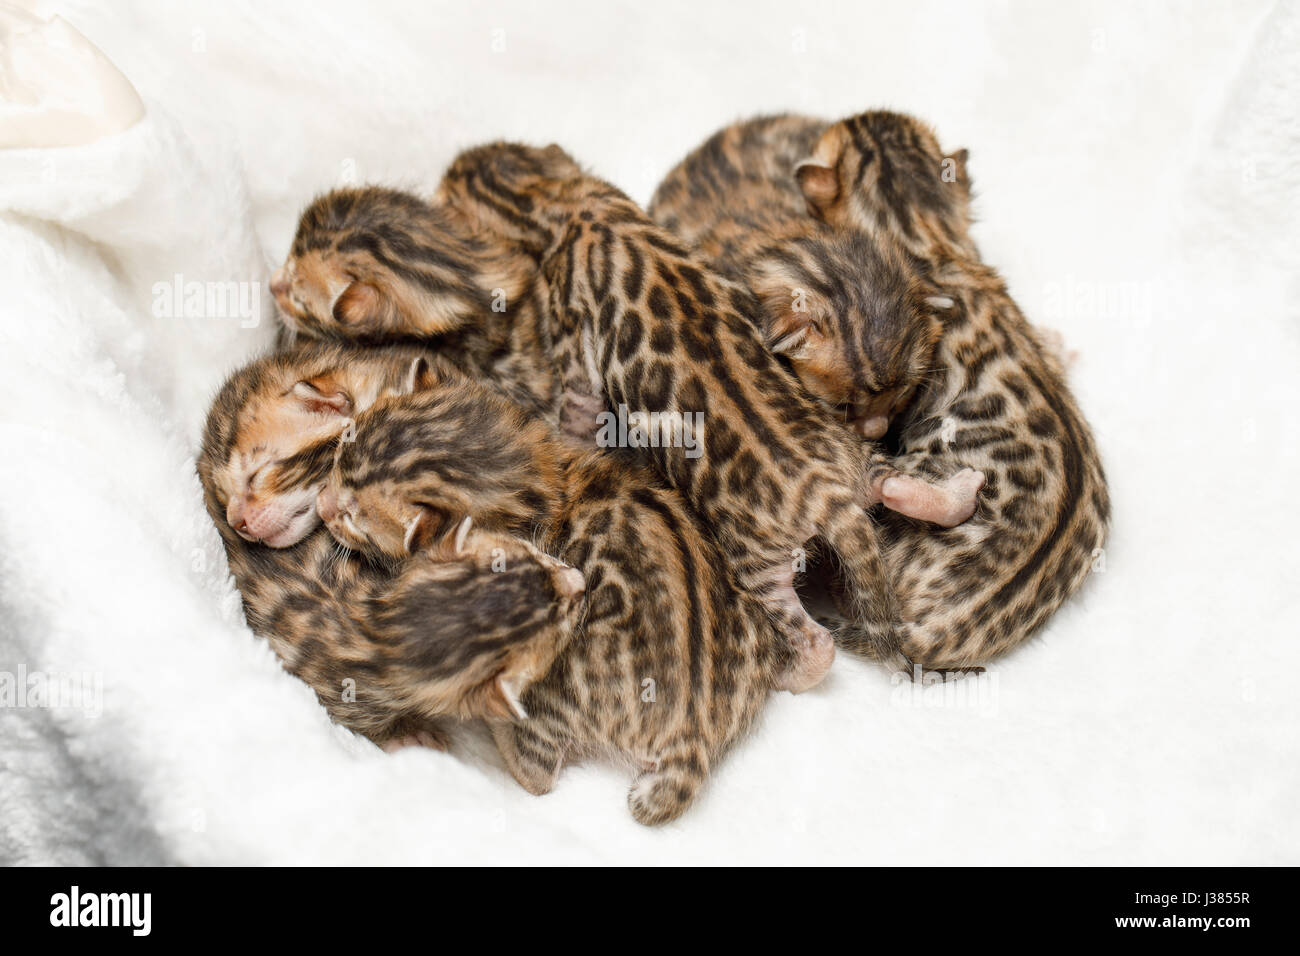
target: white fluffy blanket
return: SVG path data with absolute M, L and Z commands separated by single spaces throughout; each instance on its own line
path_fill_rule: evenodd
M 146 115 L 124 132 L 83 146 L 0 150 L 0 863 L 412 862 L 1298 863 L 1295 674 L 1297 662 L 1300 303 L 1300 9 L 1256 0 L 1165 9 L 1158 4 L 746 4 L 733 10 L 698 3 L 478 4 L 316 2 L 295 13 L 250 0 L 210 4 L 125 0 L 26 4 L 64 17 L 100 47 L 139 92 Z M 244 624 L 192 461 L 206 404 L 224 375 L 269 343 L 273 319 L 264 280 L 286 251 L 298 210 L 315 192 L 342 182 L 373 180 L 428 190 L 457 149 L 494 136 L 559 142 L 642 200 L 676 159 L 719 125 L 753 113 L 795 108 L 835 118 L 880 104 L 929 117 L 948 146 L 970 146 L 982 248 L 1034 321 L 1059 329 L 1079 355 L 1072 380 L 1104 451 L 1117 509 L 1103 572 L 1032 642 L 958 690 L 920 692 L 847 657 L 814 693 L 774 698 L 757 733 L 722 766 L 700 803 L 674 826 L 650 832 L 627 816 L 624 774 L 598 765 L 567 770 L 552 796 L 531 798 L 507 778 L 480 734 L 464 733 L 451 755 L 412 749 L 390 756 L 339 729 Z

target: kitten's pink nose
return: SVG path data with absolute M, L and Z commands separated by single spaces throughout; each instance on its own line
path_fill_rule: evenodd
M 286 296 L 289 290 L 290 285 L 287 272 L 282 266 L 274 272 L 270 281 L 270 290 L 272 294 L 278 298 Z
M 888 432 L 890 421 L 887 416 L 878 415 L 858 419 L 855 424 L 860 434 L 865 438 L 873 440 L 881 438 Z
M 335 519 L 339 512 L 337 494 L 327 485 L 318 495 L 316 507 L 321 520 L 328 523 Z
M 287 523 L 283 512 L 279 509 L 271 506 L 246 503 L 240 524 L 235 526 L 238 533 L 249 540 L 263 541 L 283 531 Z
M 244 513 L 246 504 L 245 499 L 237 496 L 230 500 L 227 510 L 227 521 L 230 527 L 247 540 L 255 540 L 247 527 Z
M 585 590 L 585 580 L 582 572 L 575 568 L 568 567 L 557 573 L 556 578 L 556 588 L 562 596 L 572 598 L 582 594 Z

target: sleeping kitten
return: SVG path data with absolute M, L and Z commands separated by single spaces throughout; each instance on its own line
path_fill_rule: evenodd
M 653 219 L 687 240 L 716 270 L 752 288 L 766 305 L 766 340 L 771 351 L 786 355 L 809 390 L 840 410 L 867 439 L 883 438 L 892 416 L 904 409 L 929 370 L 934 345 L 942 331 L 941 312 L 953 303 L 925 286 L 892 247 L 877 245 L 854 229 L 834 229 L 809 217 L 792 172 L 797 161 L 807 157 L 826 123 L 789 115 L 754 119 L 722 129 L 685 158 L 661 182 L 647 210 Z
M 579 451 L 561 440 L 552 427 L 464 377 L 417 368 L 412 377 L 416 394 L 382 399 L 357 419 L 355 441 L 341 443 L 330 481 L 320 497 L 319 510 L 340 542 L 386 561 L 417 560 L 463 520 L 536 538 L 540 547 L 582 571 L 589 585 L 583 629 L 562 651 L 549 672 L 518 697 L 518 721 L 493 725 L 502 757 L 520 784 L 534 794 L 549 792 L 566 760 L 613 752 L 640 770 L 628 798 L 635 819 L 651 826 L 676 818 L 692 802 L 712 767 L 751 724 L 790 657 L 761 604 L 735 588 L 725 571 L 726 563 L 675 493 L 662 487 L 654 477 L 607 453 Z
M 421 198 L 391 188 L 341 188 L 317 197 L 302 213 L 287 262 L 272 277 L 271 286 L 283 324 L 295 335 L 342 342 L 383 343 L 404 338 L 419 340 L 471 374 L 494 382 L 517 401 L 555 420 L 558 415 L 555 376 L 545 315 L 545 289 L 537 283 L 537 270 L 516 252 L 475 238 Z
M 808 209 L 818 219 L 838 228 L 856 228 L 884 243 L 900 245 L 922 261 L 931 282 L 956 301 L 937 346 L 934 375 L 896 425 L 900 468 L 938 475 L 963 467 L 979 468 L 988 476 L 977 514 L 961 527 L 936 532 L 887 515 L 888 555 L 903 606 L 906 651 L 919 663 L 933 667 L 957 667 L 985 660 L 1024 641 L 1084 582 L 1106 537 L 1111 509 L 1105 477 L 1092 435 L 1065 382 L 1060 363 L 1021 314 L 995 270 L 981 262 L 970 234 L 970 189 L 965 150 L 945 154 L 931 129 L 910 116 L 877 110 L 826 127 L 795 174 Z
M 947 523 L 965 518 L 951 513 L 950 491 L 901 474 L 877 451 L 841 424 L 765 346 L 759 332 L 762 311 L 752 293 L 717 276 L 613 186 L 587 175 L 559 147 L 537 148 L 500 143 L 467 151 L 454 160 L 434 198 L 462 221 L 494 239 L 512 240 L 539 260 L 549 289 L 556 354 L 565 392 L 595 396 L 633 412 L 702 415 L 703 455 L 691 456 L 663 441 L 648 454 L 658 470 L 687 499 L 726 553 L 742 588 L 763 596 L 798 655 L 799 665 L 783 686 L 800 690 L 820 681 L 835 654 L 829 633 L 809 617 L 793 588 L 808 542 L 816 536 L 831 547 L 851 584 L 847 590 L 853 609 L 836 640 L 880 660 L 893 659 L 897 651 L 896 606 L 866 508 L 884 499 L 915 516 Z
M 416 349 L 367 349 L 319 345 L 278 353 L 252 364 L 228 381 L 211 413 L 211 476 L 225 510 L 225 522 L 245 540 L 279 548 L 294 545 L 320 524 L 314 504 L 332 463 L 336 441 L 357 414 L 386 392 L 401 389 L 413 356 L 426 353 Z
M 323 528 L 317 528 L 293 547 L 273 549 L 238 535 L 226 518 L 231 509 L 232 467 L 256 430 L 258 445 L 281 450 L 287 458 L 262 464 L 256 482 L 303 480 L 310 470 L 289 463 L 313 460 L 322 427 L 311 415 L 283 408 L 300 400 L 285 382 L 297 375 L 314 376 L 346 350 L 325 349 L 313 360 L 278 355 L 255 362 L 232 376 L 219 393 L 210 412 L 198 465 L 208 511 L 221 533 L 250 628 L 267 639 L 288 670 L 310 685 L 334 720 L 390 749 L 407 744 L 444 746 L 437 718 L 506 716 L 524 688 L 545 671 L 568 640 L 581 608 L 582 576 L 524 542 L 491 533 L 460 534 L 392 574 L 343 551 Z M 333 456 L 333 442 L 327 442 L 326 469 Z M 282 451 L 298 445 L 299 455 Z

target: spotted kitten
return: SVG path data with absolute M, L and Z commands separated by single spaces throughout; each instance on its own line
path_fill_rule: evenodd
M 419 340 L 471 374 L 490 380 L 509 392 L 515 400 L 555 419 L 558 399 L 545 314 L 545 289 L 536 282 L 536 269 L 515 251 L 474 237 L 425 200 L 403 191 L 373 187 L 337 189 L 317 197 L 302 213 L 288 258 L 270 283 L 283 323 L 294 335 L 342 342 L 385 343 L 402 338 Z
M 931 129 L 910 116 L 877 110 L 823 128 L 794 175 L 812 216 L 837 228 L 857 228 L 880 242 L 900 246 L 922 262 L 931 282 L 955 301 L 936 349 L 933 376 L 896 425 L 900 468 L 939 475 L 960 467 L 978 468 L 988 476 L 976 516 L 960 527 L 935 532 L 892 516 L 887 518 L 888 560 L 895 573 L 906 627 L 905 648 L 917 662 L 934 667 L 962 666 L 985 660 L 1024 641 L 1084 582 L 1106 537 L 1111 508 L 1103 469 L 1089 428 L 1064 381 L 1060 363 L 1021 314 L 996 271 L 982 262 L 970 234 L 970 189 L 965 150 L 945 154 Z
M 794 163 L 808 156 L 824 124 L 792 116 L 775 116 L 739 123 L 719 131 L 677 165 L 658 187 L 647 212 L 697 249 L 717 270 L 755 289 L 766 305 L 766 339 L 772 351 L 787 355 L 809 390 L 843 411 L 866 438 L 882 438 L 892 416 L 905 407 L 927 372 L 942 327 L 939 313 L 952 302 L 928 290 L 893 247 L 876 245 L 855 229 L 836 229 L 810 218 L 793 178 Z
M 866 438 L 883 439 L 894 417 L 907 408 L 930 370 L 944 314 L 954 303 L 923 280 L 911 257 L 852 228 L 837 228 L 811 218 L 792 174 L 797 161 L 808 156 L 825 124 L 802 117 L 785 115 L 749 120 L 720 130 L 675 167 L 658 187 L 648 211 L 655 220 L 688 241 L 716 270 L 754 289 L 764 304 L 765 336 L 769 349 L 788 358 L 806 388 L 835 408 Z M 984 475 L 968 468 L 930 487 L 937 524 L 959 524 L 973 514 Z M 886 507 L 906 510 L 916 487 L 903 485 L 901 501 L 893 494 L 896 482 L 881 482 L 881 496 Z
M 723 548 L 742 588 L 763 596 L 798 655 L 799 668 L 787 678 L 787 687 L 800 690 L 820 681 L 835 654 L 829 633 L 810 617 L 794 592 L 794 576 L 808 542 L 816 536 L 834 551 L 849 582 L 850 619 L 837 636 L 846 646 L 885 661 L 897 653 L 896 607 L 866 508 L 880 501 L 882 484 L 890 480 L 895 504 L 920 517 L 947 519 L 945 491 L 901 474 L 872 446 L 866 445 L 808 393 L 785 364 L 767 350 L 759 332 L 762 309 L 749 291 L 716 275 L 613 186 L 585 174 L 563 150 L 498 143 L 464 152 L 450 165 L 434 200 L 493 239 L 508 238 L 538 258 L 550 292 L 554 343 L 564 391 L 591 395 L 633 411 L 702 415 L 707 435 L 702 456 L 691 457 L 661 441 L 648 455 L 662 475 L 685 497 Z
M 789 654 L 762 605 L 735 587 L 716 548 L 678 498 L 654 477 L 608 453 L 575 450 L 550 426 L 459 375 L 423 374 L 413 395 L 382 399 L 357 419 L 355 441 L 340 444 L 335 468 L 318 506 L 335 537 L 349 546 L 387 561 L 415 560 L 463 520 L 532 537 L 540 547 L 581 571 L 589 585 L 582 631 L 565 646 L 548 673 L 519 697 L 519 720 L 494 724 L 494 737 L 511 772 L 530 793 L 550 791 L 564 763 L 588 755 L 613 754 L 639 770 L 628 799 L 630 810 L 642 824 L 663 824 L 685 811 L 724 752 L 749 728 L 781 672 L 789 666 Z
M 321 433 L 310 395 L 295 394 L 293 379 L 301 374 L 321 383 L 321 362 L 336 361 L 344 350 L 326 349 L 313 361 L 276 356 L 256 362 L 233 375 L 220 391 L 210 412 L 198 465 L 208 511 L 220 531 L 250 627 L 267 639 L 287 669 L 311 686 L 333 719 L 389 749 L 408 744 L 444 747 L 439 717 L 505 717 L 524 688 L 546 670 L 572 633 L 581 608 L 582 576 L 524 542 L 502 535 L 462 531 L 392 574 L 342 550 L 322 527 L 311 530 L 295 546 L 276 549 L 247 539 L 226 520 L 239 485 L 231 481 L 250 439 L 286 455 L 261 465 L 255 483 L 302 480 L 306 474 L 288 448 L 310 449 Z M 326 469 L 334 454 L 331 440 Z

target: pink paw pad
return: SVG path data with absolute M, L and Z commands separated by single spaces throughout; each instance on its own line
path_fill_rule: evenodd
M 880 486 L 880 496 L 884 504 L 892 510 L 916 519 L 927 521 L 946 527 L 952 527 L 966 521 L 975 511 L 978 492 L 984 485 L 986 475 L 973 469 L 965 469 L 942 481 L 933 483 L 909 476 L 901 475 L 885 479 Z
M 389 754 L 405 748 L 419 746 L 442 751 L 446 749 L 446 741 L 437 735 L 430 731 L 421 730 L 404 736 L 392 738 L 383 742 L 380 747 Z
M 797 657 L 788 670 L 777 681 L 776 689 L 797 694 L 812 688 L 822 681 L 831 668 L 835 654 L 835 647 L 830 631 L 809 619 L 791 639 L 791 646 Z

